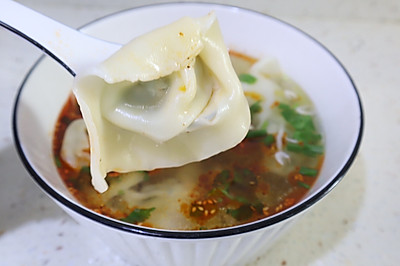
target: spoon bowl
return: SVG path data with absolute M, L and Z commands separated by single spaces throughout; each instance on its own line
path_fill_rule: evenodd
M 70 72 L 73 76 L 85 69 L 101 62 L 119 49 L 121 45 L 94 38 L 69 27 L 48 17 L 18 3 L 10 0 L 2 0 L 0 11 L 0 25 L 30 42 L 54 59 Z

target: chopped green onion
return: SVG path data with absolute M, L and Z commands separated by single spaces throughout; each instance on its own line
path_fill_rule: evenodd
M 315 156 L 323 154 L 323 146 L 319 145 L 315 145 L 308 144 L 304 145 L 304 149 L 303 153 L 309 156 Z
M 314 124 L 312 116 L 308 115 L 303 115 L 298 113 L 292 108 L 286 104 L 280 103 L 279 106 L 281 113 L 284 118 L 294 129 L 293 138 L 304 144 L 305 145 L 288 145 L 288 150 L 296 152 L 301 152 L 309 156 L 313 156 L 318 155 L 323 153 L 322 146 L 318 146 L 318 148 L 313 147 L 315 143 L 317 143 L 322 139 L 321 135 L 317 133 Z
M 222 170 L 215 178 L 213 184 L 214 188 L 209 192 L 209 194 L 213 194 L 214 192 L 219 191 L 223 193 L 224 195 L 230 199 L 233 199 L 233 196 L 229 194 L 228 190 L 229 190 L 230 183 L 229 181 L 230 175 L 230 171 L 225 169 L 226 170 Z
M 313 130 L 314 129 L 314 125 L 312 119 L 312 117 L 308 115 L 303 115 L 297 114 L 291 121 L 291 123 L 294 128 L 298 130 L 302 130 L 309 129 Z
M 280 103 L 278 107 L 281 109 L 281 113 L 282 115 L 288 123 L 292 125 L 294 128 L 298 130 L 302 130 L 308 128 L 313 129 L 315 128 L 313 122 L 312 117 L 309 115 L 303 115 L 298 113 L 288 105 L 286 104 Z
M 137 223 L 142 222 L 149 218 L 151 213 L 151 212 L 155 210 L 154 206 L 153 208 L 147 209 L 140 209 L 138 208 L 132 211 L 126 218 L 122 218 L 121 220 L 129 223 Z
M 90 166 L 83 166 L 82 168 L 81 166 L 80 173 L 82 174 L 86 174 L 90 173 Z
M 267 133 L 265 129 L 256 129 L 254 130 L 249 130 L 246 136 L 247 138 L 251 138 L 262 137 L 267 135 Z
M 252 216 L 253 212 L 250 205 L 243 205 L 236 209 L 227 209 L 227 213 L 233 217 L 237 220 L 240 221 L 248 219 Z
M 239 202 L 244 204 L 248 204 L 249 202 L 249 201 L 246 197 L 240 196 L 238 196 L 234 198 L 235 200 Z
M 143 173 L 143 181 L 147 182 L 148 180 L 149 182 L 150 177 L 148 172 L 146 171 L 141 172 Z
M 233 182 L 234 181 L 236 183 L 241 184 L 245 183 L 245 181 L 244 177 L 239 171 L 235 171 L 234 174 Z
M 272 135 L 268 134 L 263 140 L 263 143 L 267 146 L 268 146 L 274 143 L 275 141 L 275 137 Z
M 243 73 L 238 76 L 240 81 L 246 83 L 250 84 L 254 84 L 257 80 L 257 78 L 250 74 L 246 73 Z
M 264 206 L 260 201 L 257 200 L 258 201 L 252 204 L 252 205 L 260 215 L 261 213 L 262 215 Z
M 211 196 L 214 195 L 214 194 L 217 190 L 217 188 L 213 187 L 215 188 L 213 188 L 208 192 L 207 196 Z
M 303 145 L 297 144 L 299 143 L 294 143 L 288 142 L 286 146 L 288 151 L 297 152 L 302 152 L 303 150 Z
M 318 173 L 318 170 L 316 169 L 305 167 L 301 167 L 299 171 L 300 174 L 307 176 L 315 177 Z
M 267 120 L 265 121 L 264 121 L 260 128 L 260 129 L 267 130 L 268 124 L 269 124 Z
M 292 137 L 297 140 L 300 141 L 308 143 L 315 143 L 321 140 L 322 139 L 321 135 L 316 133 L 315 130 L 311 129 L 305 129 L 303 130 L 295 130 Z
M 298 181 L 297 184 L 302 187 L 308 189 L 310 189 L 310 185 L 307 184 L 301 181 Z
M 62 164 L 60 158 L 57 156 L 55 156 L 54 159 L 55 163 L 58 169 L 59 168 L 63 165 Z
M 258 101 L 254 103 L 250 106 L 250 112 L 252 116 L 256 113 L 258 113 L 262 111 L 261 101 Z
M 214 186 L 222 185 L 226 185 L 227 182 L 230 176 L 230 174 L 229 170 L 223 170 L 215 177 L 214 182 Z
M 247 186 L 249 182 L 254 181 L 252 182 L 256 182 L 257 180 L 256 176 L 251 170 L 247 169 L 240 169 L 242 170 L 237 170 L 234 172 L 234 176 L 233 181 L 238 184 Z
M 288 151 L 300 153 L 302 153 L 305 155 L 314 157 L 315 156 L 323 154 L 323 146 L 319 145 L 304 144 L 304 145 L 299 144 L 295 143 L 287 143 L 286 147 Z
M 223 188 L 218 188 L 218 190 L 222 192 L 225 196 L 232 200 L 235 198 L 233 196 L 229 194 L 228 190 L 229 186 L 229 184 L 228 184 Z

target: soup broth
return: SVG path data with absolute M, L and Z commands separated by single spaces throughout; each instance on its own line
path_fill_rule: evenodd
M 201 230 L 233 226 L 257 220 L 275 214 L 292 206 L 302 199 L 316 180 L 323 160 L 323 144 L 312 102 L 298 85 L 280 71 L 278 63 L 273 59 L 258 60 L 235 52 L 231 52 L 232 63 L 242 83 L 250 108 L 252 122 L 250 131 L 242 142 L 235 147 L 203 161 L 192 163 L 179 167 L 127 173 L 109 173 L 106 179 L 110 189 L 103 193 L 99 193 L 92 187 L 88 161 L 89 152 L 87 148 L 80 151 L 81 160 L 78 166 L 70 166 L 62 152 L 62 146 L 67 128 L 74 122 L 81 120 L 80 110 L 73 95 L 69 98 L 59 117 L 54 134 L 54 157 L 59 172 L 68 189 L 84 206 L 109 217 L 127 222 L 155 228 L 183 230 Z

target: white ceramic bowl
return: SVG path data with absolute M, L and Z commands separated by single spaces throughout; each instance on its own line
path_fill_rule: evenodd
M 270 55 L 278 59 L 284 72 L 300 84 L 313 100 L 322 123 L 322 128 L 325 139 L 326 150 L 325 161 L 318 180 L 307 196 L 300 203 L 274 216 L 244 225 L 222 229 L 198 231 L 172 231 L 152 229 L 123 223 L 100 215 L 80 205 L 70 194 L 59 177 L 52 158 L 52 134 L 57 117 L 70 92 L 73 78 L 69 73 L 51 59 L 44 57 L 33 67 L 20 90 L 16 101 L 13 121 L 15 140 L 20 155 L 26 167 L 36 182 L 62 208 L 95 235 L 100 236 L 127 260 L 140 265 L 241 265 L 256 258 L 257 254 L 264 252 L 291 222 L 330 191 L 340 180 L 352 163 L 360 145 L 363 126 L 363 115 L 360 100 L 354 84 L 346 71 L 337 59 L 317 41 L 301 31 L 279 20 L 256 12 L 229 6 L 199 3 L 175 3 L 142 7 L 117 13 L 89 24 L 81 30 L 87 33 L 111 41 L 124 43 L 136 36 L 159 26 L 167 24 L 183 16 L 202 16 L 215 9 L 227 46 L 232 49 L 256 57 Z

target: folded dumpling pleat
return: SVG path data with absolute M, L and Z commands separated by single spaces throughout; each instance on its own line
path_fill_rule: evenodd
M 235 146 L 246 136 L 250 123 L 249 107 L 240 83 L 231 64 L 228 52 L 223 40 L 215 15 L 211 13 L 204 17 L 196 19 L 185 17 L 171 24 L 134 39 L 101 64 L 82 75 L 77 76 L 74 91 L 87 127 L 90 141 L 92 183 L 97 191 L 104 192 L 108 187 L 105 178 L 108 172 L 126 172 L 178 166 L 207 158 Z

